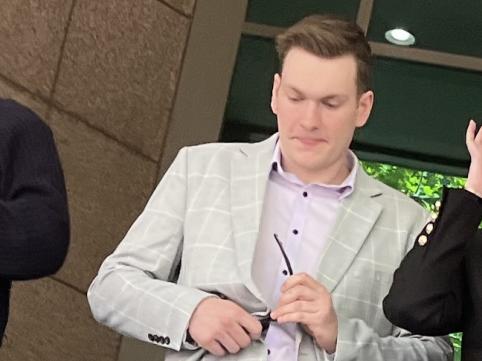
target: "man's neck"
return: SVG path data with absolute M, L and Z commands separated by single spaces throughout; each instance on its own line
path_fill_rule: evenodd
M 281 163 L 284 170 L 293 174 L 297 177 L 303 182 L 307 184 L 315 183 L 320 184 L 335 185 L 339 185 L 347 178 L 350 173 L 351 169 L 349 160 L 347 156 L 343 162 L 339 162 L 334 164 L 327 168 L 322 171 L 312 172 L 302 169 L 293 164 L 286 164 L 286 162 L 283 162 L 283 157 L 281 157 Z

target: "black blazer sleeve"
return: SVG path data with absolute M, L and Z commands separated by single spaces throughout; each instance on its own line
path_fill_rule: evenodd
M 69 241 L 69 221 L 66 191 L 61 167 L 51 131 L 33 112 L 15 102 L 0 99 L 0 278 L 8 280 L 21 280 L 37 278 L 54 273 L 59 269 L 65 258 Z
M 383 302 L 384 313 L 390 321 L 396 325 L 417 334 L 432 335 L 442 335 L 463 330 L 463 317 L 464 297 L 467 293 L 467 280 L 465 276 L 465 253 L 467 245 L 474 239 L 482 217 L 482 202 L 480 198 L 463 189 L 444 189 L 443 201 L 438 218 L 422 231 L 419 236 L 426 236 L 428 241 L 425 245 L 420 245 L 417 238 L 412 249 L 403 260 L 399 268 L 395 273 L 393 283 L 389 292 Z

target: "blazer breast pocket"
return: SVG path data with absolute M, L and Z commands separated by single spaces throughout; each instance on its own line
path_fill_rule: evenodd
M 392 281 L 393 273 L 386 269 L 382 269 L 373 265 L 355 264 L 350 268 L 334 291 L 333 296 L 335 302 L 336 308 L 343 311 L 346 316 L 357 318 L 368 319 L 382 312 L 382 301 L 388 292 Z

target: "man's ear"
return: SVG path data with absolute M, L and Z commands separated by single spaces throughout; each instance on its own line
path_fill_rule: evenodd
M 280 76 L 277 72 L 274 76 L 273 81 L 272 93 L 271 100 L 271 108 L 273 113 L 277 115 L 278 90 L 279 92 L 280 80 L 281 82 Z
M 367 122 L 373 106 L 374 100 L 374 95 L 373 91 L 369 90 L 364 93 L 359 97 L 356 121 L 356 127 L 363 127 Z

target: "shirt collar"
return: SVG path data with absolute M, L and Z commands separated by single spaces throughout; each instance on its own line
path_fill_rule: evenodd
M 355 154 L 349 149 L 347 155 L 349 159 L 350 172 L 341 184 L 337 185 L 320 183 L 316 183 L 308 184 L 311 185 L 321 187 L 338 193 L 340 199 L 346 198 L 348 196 L 353 192 L 356 176 L 359 166 L 359 161 Z M 305 186 L 307 185 L 303 182 L 295 175 L 286 171 L 282 168 L 281 161 L 282 154 L 278 139 L 276 143 L 271 164 L 272 166 L 272 172 L 276 172 L 289 182 Z

